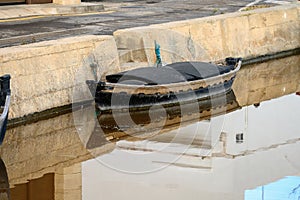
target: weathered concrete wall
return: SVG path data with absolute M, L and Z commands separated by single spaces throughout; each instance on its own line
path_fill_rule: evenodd
M 121 57 L 120 61 L 122 64 L 130 62 L 147 62 L 152 65 L 155 60 L 154 53 L 154 40 L 157 40 L 161 47 L 163 59 L 167 62 L 171 62 L 185 60 L 218 60 L 230 56 L 253 57 L 269 53 L 273 53 L 296 48 L 300 46 L 300 24 L 299 20 L 300 10 L 300 4 L 291 4 L 293 5 L 282 6 L 244 12 L 240 12 L 196 19 L 155 25 L 121 30 L 116 31 L 114 34 Z
M 10 110 L 10 117 L 14 118 L 23 116 L 27 114 L 37 112 L 56 107 L 72 103 L 72 97 L 74 85 L 84 83 L 88 76 L 93 77 L 92 72 L 89 66 L 90 63 L 95 63 L 100 66 L 99 71 L 103 72 L 116 70 L 119 66 L 117 49 L 113 37 L 109 36 L 82 36 L 56 40 L 27 45 L 0 49 L 0 74 L 11 74 L 12 100 Z M 82 78 L 78 77 L 78 72 L 80 70 Z

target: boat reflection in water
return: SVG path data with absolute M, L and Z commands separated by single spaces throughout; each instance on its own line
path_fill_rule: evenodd
M 171 131 L 190 124 L 203 120 L 208 119 L 213 116 L 216 116 L 228 113 L 240 108 L 236 100 L 234 92 L 231 89 L 228 93 L 217 96 L 209 97 L 203 100 L 199 101 L 196 100 L 187 104 L 185 104 L 169 107 L 155 106 L 143 111 L 133 111 L 127 110 L 122 112 L 98 114 L 98 129 L 100 127 L 108 141 L 117 141 L 122 139 L 131 140 L 139 140 L 148 139 L 153 136 Z
M 10 189 L 9 184 L 8 177 L 5 164 L 1 158 L 0 159 L 0 199 L 3 200 L 10 200 Z

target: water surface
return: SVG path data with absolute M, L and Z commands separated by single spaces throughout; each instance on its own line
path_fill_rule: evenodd
M 1 148 L 1 157 L 5 164 L 10 187 L 11 199 L 28 199 L 32 200 L 61 199 L 78 199 L 92 200 L 105 199 L 109 200 L 118 199 L 222 199 L 234 200 L 251 199 L 248 195 L 260 192 L 263 185 L 270 195 L 269 184 L 274 182 L 283 181 L 286 187 L 285 193 L 299 185 L 300 167 L 299 153 L 300 149 L 300 130 L 299 126 L 300 112 L 300 96 L 296 94 L 300 89 L 300 56 L 293 56 L 287 58 L 271 61 L 242 68 L 238 74 L 233 86 L 234 97 L 222 104 L 221 108 L 212 108 L 207 111 L 169 119 L 168 125 L 157 130 L 150 126 L 138 126 L 133 129 L 140 131 L 147 127 L 152 129 L 151 134 L 134 136 L 125 134 L 119 128 L 108 131 L 94 132 L 95 119 L 94 115 L 88 116 L 82 114 L 82 121 L 74 123 L 75 114 L 71 113 L 8 130 L 3 144 Z M 286 177 L 294 177 L 292 181 L 284 181 Z M 289 195 L 290 200 L 296 195 Z

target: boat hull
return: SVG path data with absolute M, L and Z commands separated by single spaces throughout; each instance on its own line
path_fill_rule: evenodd
M 225 65 L 213 65 L 199 62 L 205 71 L 205 66 L 211 66 L 218 70 L 222 69 L 222 66 L 226 69 L 230 69 L 225 73 L 221 73 L 206 77 L 200 77 L 201 71 L 196 72 L 195 74 L 187 73 L 184 75 L 187 77 L 199 76 L 199 79 L 175 82 L 170 81 L 169 83 L 162 79 L 157 79 L 155 78 L 162 76 L 168 80 L 169 76 L 182 78 L 182 76 L 177 76 L 178 72 L 183 73 L 177 63 L 171 64 L 177 67 L 175 75 L 174 73 L 174 69 L 167 71 L 171 67 L 162 68 L 162 70 L 152 68 L 149 70 L 142 68 L 146 74 L 141 74 L 141 76 L 136 76 L 137 69 L 130 74 L 131 71 L 108 76 L 112 80 L 116 79 L 115 81 L 107 82 L 88 80 L 87 83 L 91 93 L 94 97 L 97 109 L 103 112 L 112 112 L 112 110 L 121 110 L 125 109 L 138 110 L 144 110 L 156 105 L 167 107 L 189 102 L 195 100 L 199 101 L 214 97 L 215 96 L 225 95 L 230 91 L 237 72 L 241 66 L 241 58 L 228 58 L 224 61 Z M 157 71 L 163 73 L 154 76 L 148 71 L 152 72 Z M 124 82 L 120 81 L 120 76 L 124 76 L 126 80 Z M 152 77 L 149 82 L 148 76 Z M 145 82 L 140 83 L 140 79 Z M 187 66 L 186 62 L 183 68 Z M 153 78 L 157 81 L 151 81 Z
M 147 109 L 152 106 L 158 105 L 166 107 L 182 104 L 196 100 L 201 101 L 208 99 L 214 98 L 215 96 L 226 95 L 231 89 L 234 79 L 234 77 L 225 83 L 205 88 L 201 88 L 196 90 L 191 90 L 174 93 L 160 94 L 161 93 L 147 94 L 140 93 L 138 94 L 116 93 L 103 91 L 99 91 L 95 98 L 95 102 L 98 109 L 103 112 L 111 112 L 111 110 L 121 110 L 125 109 L 138 110 L 143 110 Z

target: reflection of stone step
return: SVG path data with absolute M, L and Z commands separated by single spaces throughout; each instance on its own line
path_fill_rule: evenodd
M 207 158 L 209 157 L 203 159 L 198 157 L 194 157 L 183 155 L 179 157 L 177 157 L 179 158 L 173 161 L 175 162 L 167 162 L 163 160 L 153 160 L 152 162 L 155 164 L 167 165 L 184 168 L 190 168 L 202 170 L 211 170 L 212 168 L 211 158 Z
M 190 168 L 203 169 L 211 169 L 211 160 L 210 158 L 212 149 L 207 146 L 199 146 L 191 145 L 176 143 L 167 143 L 155 141 L 141 141 L 135 142 L 121 141 L 117 143 L 118 150 L 119 149 L 127 151 L 144 152 L 148 155 L 153 153 L 153 159 L 150 161 L 154 164 L 163 165 L 170 165 L 178 167 Z

